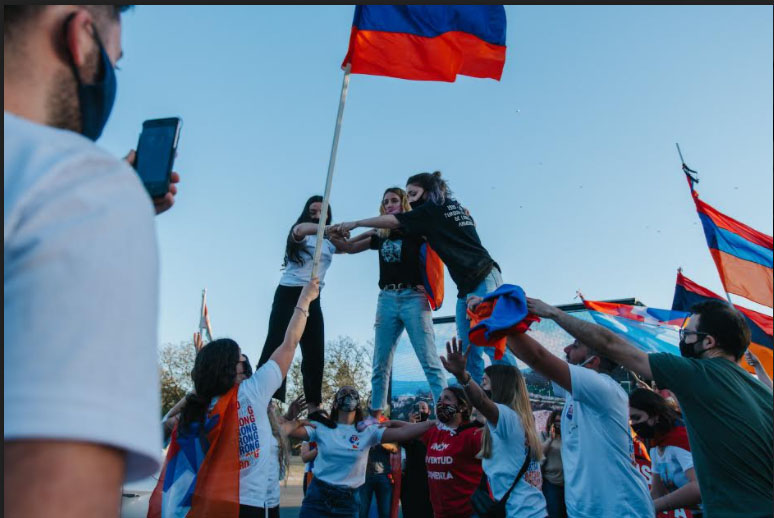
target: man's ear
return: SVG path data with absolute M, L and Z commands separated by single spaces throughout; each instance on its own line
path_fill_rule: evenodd
M 717 341 L 714 336 L 710 335 L 706 335 L 699 346 L 700 346 L 702 352 L 718 346 Z
M 86 63 L 87 57 L 93 50 L 96 45 L 94 31 L 94 21 L 90 12 L 85 9 L 78 9 L 71 14 L 66 23 L 65 28 L 65 42 L 72 61 L 79 70 Z

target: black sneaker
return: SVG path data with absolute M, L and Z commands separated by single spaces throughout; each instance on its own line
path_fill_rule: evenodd
M 318 410 L 308 414 L 307 418 L 311 421 L 316 421 L 322 424 L 331 429 L 337 428 L 337 423 L 330 419 L 323 410 Z

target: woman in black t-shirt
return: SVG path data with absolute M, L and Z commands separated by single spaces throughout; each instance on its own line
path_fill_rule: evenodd
M 483 246 L 468 211 L 455 200 L 440 172 L 422 173 L 411 176 L 407 181 L 407 196 L 412 208 L 410 212 L 395 213 L 336 225 L 336 231 L 347 232 L 358 227 L 369 227 L 402 231 L 408 236 L 424 236 L 446 266 L 458 289 L 456 316 L 457 333 L 465 351 L 469 347 L 468 335 L 470 327 L 466 312 L 468 298 L 475 295 L 482 296 L 492 291 L 502 284 L 501 270 Z M 480 384 L 483 375 L 484 364 L 481 347 L 474 347 L 469 354 L 468 369 L 474 380 Z M 515 364 L 514 358 L 507 353 L 501 360 L 494 360 L 494 348 L 485 348 L 493 363 Z
M 387 392 L 393 356 L 400 335 L 405 328 L 427 378 L 434 400 L 447 385 L 435 343 L 431 310 L 424 290 L 420 266 L 420 248 L 424 241 L 420 235 L 408 234 L 399 230 L 388 230 L 368 231 L 350 240 L 349 253 L 358 253 L 370 248 L 379 251 L 379 286 L 381 290 L 378 298 L 375 327 L 375 347 L 373 359 L 371 415 L 378 419 L 387 403 Z M 380 208 L 380 215 L 400 215 L 411 210 L 405 192 L 396 186 L 385 191 Z

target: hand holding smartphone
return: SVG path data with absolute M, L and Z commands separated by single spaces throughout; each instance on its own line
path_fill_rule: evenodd
M 143 129 L 139 139 L 134 166 L 151 198 L 163 197 L 169 192 L 170 182 L 170 177 L 177 149 L 182 120 L 177 117 L 147 120 L 143 124 Z

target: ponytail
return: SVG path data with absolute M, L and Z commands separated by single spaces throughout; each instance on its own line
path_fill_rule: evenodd
M 440 171 L 436 171 L 432 173 L 425 172 L 416 174 L 408 178 L 407 185 L 413 184 L 419 186 L 424 190 L 428 200 L 438 205 L 444 204 L 447 198 L 451 197 L 452 193 L 446 181 L 442 179 L 442 175 Z

